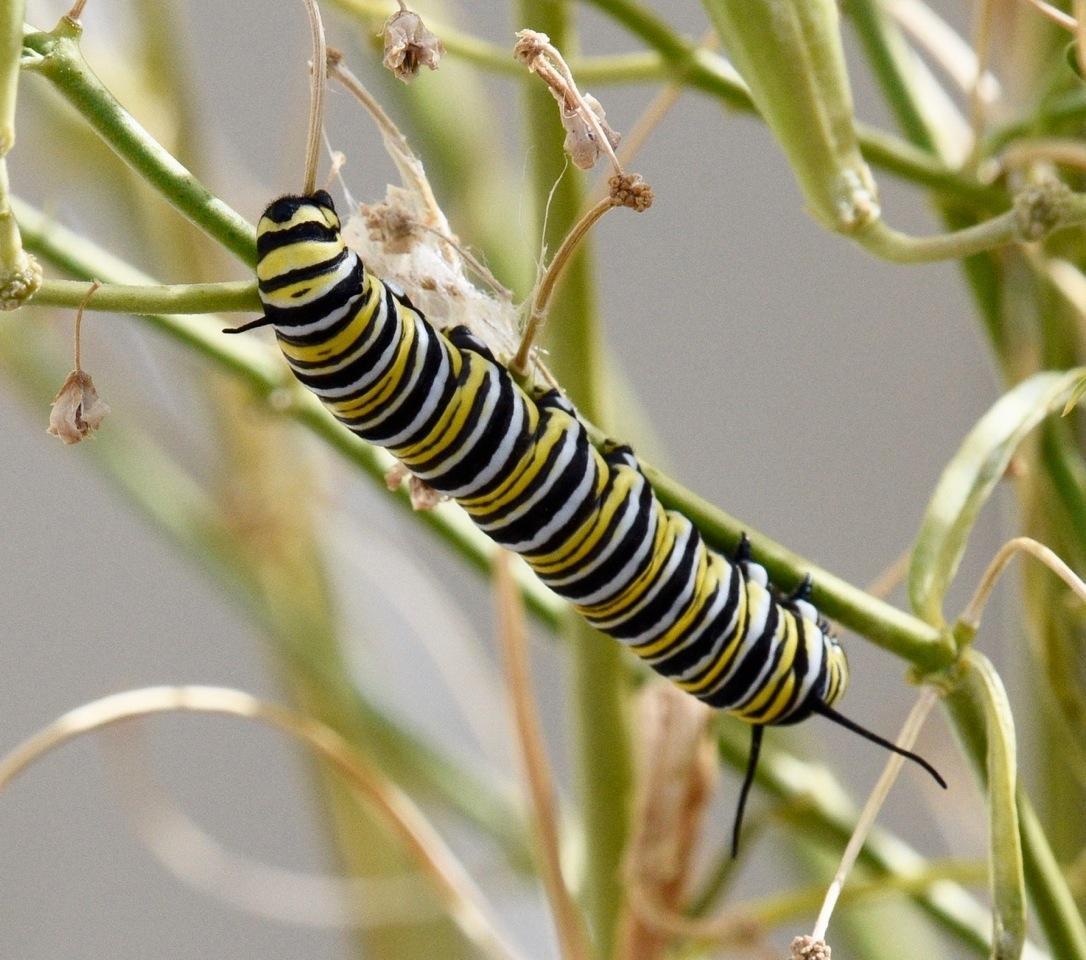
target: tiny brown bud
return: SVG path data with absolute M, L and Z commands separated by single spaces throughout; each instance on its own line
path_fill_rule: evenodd
M 78 443 L 97 429 L 110 410 L 109 406 L 99 398 L 90 375 L 81 370 L 73 370 L 67 377 L 53 401 L 47 433 L 58 437 L 66 444 Z
M 384 47 L 383 65 L 402 81 L 407 83 L 417 75 L 421 65 L 435 71 L 445 48 L 442 41 L 428 29 L 420 16 L 401 5 L 401 9 L 388 18 L 382 32 Z

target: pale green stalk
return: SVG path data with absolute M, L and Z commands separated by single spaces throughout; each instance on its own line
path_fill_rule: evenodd
M 9 309 L 17 306 L 34 292 L 41 279 L 40 272 L 32 259 L 23 250 L 17 224 L 9 203 L 9 186 L 6 157 L 15 142 L 15 107 L 20 65 L 21 40 L 24 6 L 23 0 L 6 0 L 0 7 L 0 309 Z
M 170 284 L 157 286 L 102 284 L 86 304 L 86 312 L 103 311 L 134 314 L 164 313 L 183 314 L 201 314 L 239 312 L 258 313 L 262 310 L 255 281 L 228 281 L 215 283 Z M 33 297 L 33 306 L 78 307 L 86 297 L 90 285 L 81 281 L 50 279 L 44 281 Z
M 258 628 L 275 637 L 282 652 L 310 686 L 323 689 L 335 708 L 324 719 L 410 791 L 432 796 L 496 841 L 511 864 L 524 871 L 530 867 L 533 856 L 511 785 L 494 771 L 477 770 L 427 743 L 365 697 L 348 679 L 338 648 L 303 649 L 261 597 L 261 586 L 245 552 L 240 549 L 236 530 L 204 488 L 177 467 L 145 434 L 116 419 L 116 413 L 86 448 L 93 461 L 148 521 L 171 538 L 213 584 L 239 603 Z M 40 341 L 9 322 L 0 332 L 5 349 L 0 352 L 0 369 L 38 408 L 45 408 L 63 372 L 57 363 L 47 363 Z

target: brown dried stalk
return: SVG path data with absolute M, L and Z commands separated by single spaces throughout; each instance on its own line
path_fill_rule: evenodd
M 710 708 L 662 680 L 645 686 L 638 698 L 636 728 L 641 731 L 631 829 L 623 871 L 630 893 L 619 929 L 616 954 L 619 960 L 656 960 L 664 955 L 672 938 L 671 932 L 654 921 L 659 912 L 679 916 L 692 871 L 695 848 L 702 820 L 717 779 L 714 747 L 709 736 Z
M 494 586 L 497 604 L 498 633 L 503 653 L 506 677 L 526 788 L 531 801 L 533 825 L 539 846 L 542 879 L 550 902 L 562 955 L 567 960 L 590 960 L 591 951 L 582 916 L 562 875 L 556 792 L 532 688 L 522 603 L 510 569 L 511 555 L 503 550 L 496 555 L 494 565 Z

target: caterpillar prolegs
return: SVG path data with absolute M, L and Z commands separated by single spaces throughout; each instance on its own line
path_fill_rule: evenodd
M 321 190 L 307 196 L 285 196 L 271 203 L 258 224 L 258 286 L 266 316 L 240 329 L 270 324 L 294 374 L 347 429 L 387 449 L 428 485 L 458 502 L 481 530 L 499 544 L 521 555 L 543 582 L 569 601 L 588 622 L 623 644 L 687 692 L 752 724 L 752 746 L 732 837 L 735 849 L 765 725 L 796 723 L 816 712 L 916 761 L 943 783 L 929 763 L 842 717 L 833 707 L 848 685 L 845 651 L 808 599 L 809 583 L 789 597 L 774 591 L 745 541 L 731 560 L 708 547 L 689 518 L 663 507 L 629 446 L 595 449 L 573 406 L 556 390 L 530 395 L 466 327 L 437 331 L 403 293 L 371 274 L 344 241 L 331 196 Z

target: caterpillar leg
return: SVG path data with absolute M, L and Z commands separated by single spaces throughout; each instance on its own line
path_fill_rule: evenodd
M 789 603 L 807 602 L 811 599 L 813 588 L 813 580 L 811 574 L 807 573 L 797 588 L 785 598 Z
M 733 563 L 740 568 L 745 579 L 755 582 L 765 588 L 769 588 L 768 574 L 765 568 L 753 560 L 750 541 L 744 531 L 741 536 L 734 555 Z

